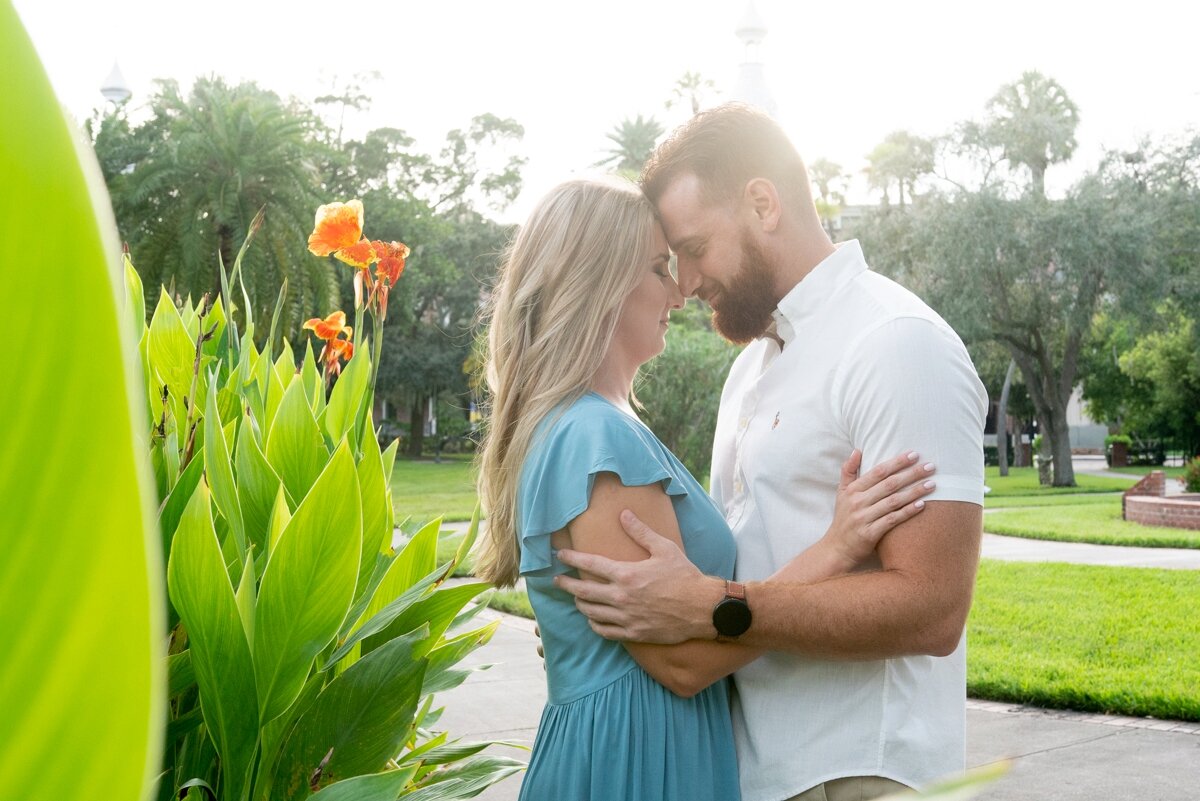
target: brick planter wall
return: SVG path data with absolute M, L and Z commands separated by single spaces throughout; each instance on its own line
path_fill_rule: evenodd
M 1194 530 L 1200 530 L 1200 493 L 1193 493 L 1168 497 L 1134 496 L 1127 495 L 1124 499 L 1124 516 L 1127 521 L 1147 525 L 1160 526 Z

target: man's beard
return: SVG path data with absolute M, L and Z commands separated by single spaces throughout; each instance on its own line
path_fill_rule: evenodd
M 741 239 L 742 260 L 737 273 L 712 301 L 714 327 L 721 336 L 736 344 L 744 344 L 763 335 L 772 322 L 772 313 L 779 303 L 775 293 L 773 271 L 761 247 L 743 232 Z

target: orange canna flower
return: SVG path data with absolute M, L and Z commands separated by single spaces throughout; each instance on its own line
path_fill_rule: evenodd
M 360 200 L 352 200 L 345 203 L 332 203 L 320 206 L 317 211 L 314 230 L 308 241 L 309 250 L 315 255 L 323 257 L 335 252 L 355 245 L 362 237 L 364 210 Z
M 347 339 L 353 335 L 352 327 L 346 326 L 346 314 L 341 311 L 337 311 L 324 318 L 313 318 L 304 323 L 303 330 L 313 330 L 317 337 L 328 342 L 334 340 L 340 333 L 345 332 Z
M 380 280 L 387 278 L 388 284 L 394 286 L 403 272 L 406 260 L 411 251 L 404 243 L 396 241 L 385 243 L 381 241 L 373 241 L 372 245 L 378 260 L 376 267 L 376 274 Z
M 363 239 L 354 244 L 336 251 L 334 255 L 337 259 L 353 267 L 367 269 L 376 259 L 375 251 L 370 241 Z
M 328 344 L 331 361 L 340 357 L 347 361 L 353 357 L 354 349 L 353 343 L 348 340 L 338 339 L 333 339 Z

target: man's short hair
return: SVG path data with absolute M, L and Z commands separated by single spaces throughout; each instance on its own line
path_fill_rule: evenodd
M 765 178 L 771 181 L 779 192 L 793 203 L 813 204 L 807 171 L 796 149 L 777 123 L 768 115 L 752 106 L 740 103 L 729 103 L 699 113 L 672 133 L 655 151 L 645 165 L 640 181 L 643 191 L 656 204 L 664 191 L 677 177 L 691 173 L 699 179 L 706 199 L 710 202 L 729 202 L 740 196 L 746 184 L 754 178 Z

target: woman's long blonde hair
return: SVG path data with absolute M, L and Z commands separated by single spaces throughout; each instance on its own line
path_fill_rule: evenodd
M 623 301 L 642 277 L 642 271 L 650 261 L 656 217 L 652 205 L 632 183 L 615 179 L 576 179 L 557 186 L 542 199 L 511 242 L 484 315 L 488 325 L 486 377 L 490 391 L 477 487 L 487 513 L 487 527 L 476 562 L 476 574 L 499 586 L 510 586 L 519 576 L 520 550 L 516 516 L 517 492 L 522 468 L 538 424 L 559 406 L 569 404 L 585 394 L 610 345 Z

